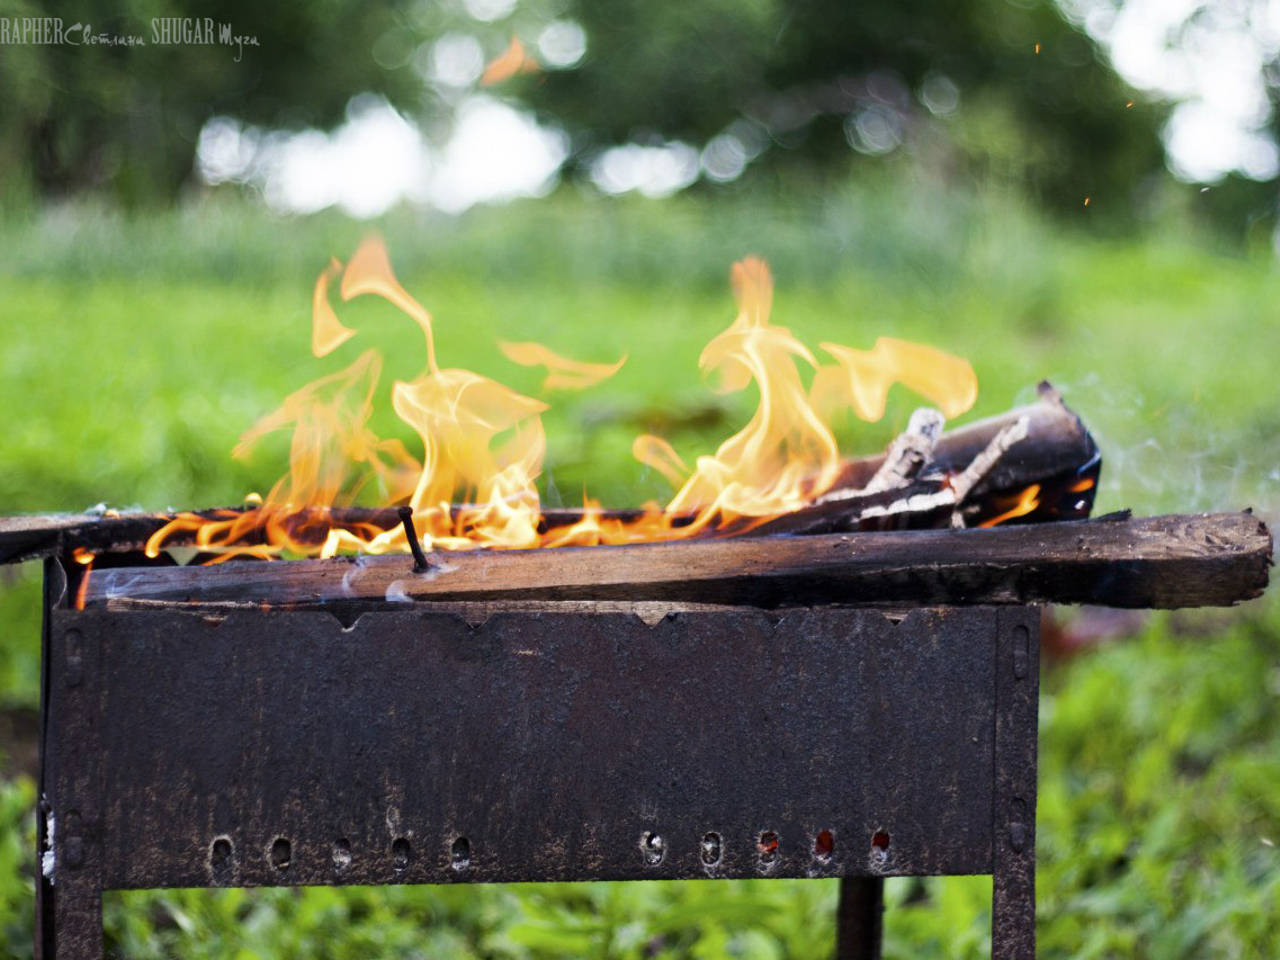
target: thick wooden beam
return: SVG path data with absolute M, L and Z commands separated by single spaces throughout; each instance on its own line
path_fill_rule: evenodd
M 1272 554 L 1271 533 L 1258 518 L 1249 512 L 1070 522 L 973 530 L 954 529 L 788 537 L 752 537 L 633 545 L 432 554 L 428 571 L 414 574 L 411 558 L 401 556 L 288 562 L 234 562 L 205 567 L 115 568 L 94 572 L 82 595 L 89 608 L 123 598 L 180 604 L 239 601 L 273 604 L 309 604 L 344 601 L 639 600 L 778 606 L 823 603 L 903 605 L 1073 603 L 1142 608 L 1226 606 L 1261 595 L 1267 584 Z

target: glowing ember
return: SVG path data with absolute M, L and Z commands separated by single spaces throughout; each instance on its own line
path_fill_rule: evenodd
M 980 527 L 992 527 L 1008 521 L 1030 514 L 1039 506 L 1040 484 L 1032 484 L 1022 491 L 1014 506 L 1004 512 L 981 523 Z
M 677 491 L 664 509 L 653 503 L 625 520 L 607 514 L 589 498 L 575 523 L 547 529 L 536 483 L 541 471 L 547 443 L 541 416 L 548 405 L 473 371 L 439 366 L 431 314 L 397 282 L 382 243 L 366 240 L 346 265 L 333 260 L 315 283 L 311 347 L 317 358 L 332 353 L 358 334 L 341 323 L 330 300 L 330 285 L 337 279 L 342 301 L 373 294 L 391 302 L 421 326 L 427 364 L 421 376 L 391 386 L 392 408 L 420 439 L 421 460 L 400 439 L 380 437 L 370 428 L 383 362 L 377 350 L 366 350 L 344 369 L 305 386 L 244 434 L 233 455 L 243 456 L 259 438 L 274 431 L 291 430 L 289 470 L 264 497 L 247 497 L 248 510 L 179 515 L 151 538 L 145 552 L 153 557 L 179 533 L 217 561 L 233 557 L 332 556 L 342 552 L 384 553 L 409 549 L 403 526 L 341 521 L 329 509 L 370 501 L 411 506 L 416 530 L 427 550 L 582 545 L 676 539 L 711 533 L 738 533 L 810 503 L 832 487 L 841 471 L 841 455 L 825 414 L 850 409 L 867 421 L 882 418 L 889 388 L 898 382 L 936 403 L 949 418 L 968 410 L 976 398 L 976 378 L 968 362 L 923 345 L 882 337 L 869 352 L 823 343 L 834 364 L 825 366 L 786 328 L 770 323 L 773 280 L 765 261 L 751 256 L 734 265 L 730 278 L 739 310 L 731 325 L 708 344 L 698 361 L 704 372 L 717 374 L 720 392 L 739 392 L 753 385 L 760 400 L 747 425 L 690 466 L 665 439 L 644 434 L 633 443 L 635 458 L 668 478 Z M 543 389 L 586 389 L 617 373 L 625 361 L 593 363 L 568 358 L 538 343 L 504 343 L 501 350 L 516 363 L 547 368 Z M 1035 494 L 1029 491 L 1007 517 L 1031 512 Z

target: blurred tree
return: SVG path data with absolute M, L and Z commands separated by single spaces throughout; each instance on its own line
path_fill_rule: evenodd
M 1070 23 L 1052 0 L 706 0 L 673 4 L 643 4 L 630 0 L 578 0 L 571 13 L 587 32 L 587 55 L 579 67 L 525 83 L 529 101 L 572 132 L 580 158 L 612 143 L 676 138 L 701 145 L 731 127 L 739 135 L 754 129 L 762 143 L 772 144 L 767 161 L 822 166 L 849 156 L 851 146 L 863 154 L 887 154 L 909 139 L 925 105 L 935 113 L 951 114 L 957 95 L 964 99 L 956 140 L 968 157 L 1031 183 L 1044 198 L 1060 206 L 1078 207 L 1085 196 L 1133 190 L 1145 175 L 1164 168 L 1158 129 L 1162 110 L 1130 102 L 1138 98 L 1104 62 L 1091 40 Z
M 139 46 L 76 43 L 4 46 L 0 62 L 0 191 L 11 197 L 25 187 L 44 197 L 98 188 L 127 203 L 172 199 L 191 175 L 198 136 L 208 118 L 224 114 L 265 129 L 329 128 L 341 122 L 352 96 L 375 92 L 422 121 L 440 118 L 468 91 L 437 76 L 443 50 L 467 45 L 494 57 L 515 33 L 531 45 L 549 25 L 572 19 L 586 31 L 586 57 L 576 64 L 513 79 L 502 88 L 572 134 L 579 166 L 614 144 L 678 139 L 721 148 L 725 180 L 763 150 L 762 165 L 842 173 L 851 157 L 885 155 L 912 148 L 1022 183 L 1061 208 L 1079 207 L 1086 195 L 1113 210 L 1164 162 L 1158 134 L 1163 108 L 1144 105 L 1104 63 L 1093 43 L 1049 0 L 684 0 L 679 3 L 643 3 L 638 0 L 384 0 L 262 5 L 246 0 L 59 0 L 13 0 L 4 16 L 59 15 L 66 31 L 79 23 L 94 37 L 141 37 Z M 208 18 L 258 42 L 256 46 L 154 43 L 153 18 Z M 945 136 L 929 138 L 931 113 L 949 119 Z
M 383 94 L 394 104 L 418 106 L 425 90 L 410 62 L 414 36 L 397 1 L 363 4 L 342 0 L 317 0 L 304 4 L 260 4 L 247 0 L 59 0 L 21 0 L 4 8 L 4 17 L 59 16 L 66 38 L 61 45 L 6 44 L 0 57 L 0 166 L 9 198 L 25 189 L 46 197 L 93 188 L 108 191 L 127 204 L 173 198 L 192 172 L 198 134 L 207 119 L 220 113 L 273 128 L 330 127 L 342 119 L 350 97 L 363 91 Z M 256 46 L 216 43 L 155 43 L 152 18 L 209 18 L 218 26 L 228 24 L 232 35 L 256 38 Z M 90 41 L 102 37 L 139 37 L 142 44 L 120 45 Z

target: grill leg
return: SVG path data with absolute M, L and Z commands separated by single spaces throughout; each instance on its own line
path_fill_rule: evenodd
M 883 911 L 883 879 L 878 877 L 849 877 L 841 880 L 837 919 L 837 941 L 836 960 L 880 960 L 881 954 Z
M 1001 611 L 997 655 L 997 700 L 995 742 L 995 791 L 993 844 L 992 960 L 1034 960 L 1036 950 L 1035 905 L 1035 839 L 1039 640 L 1039 611 L 1034 607 Z
M 101 892 L 82 886 L 70 885 L 64 886 L 59 882 L 52 890 L 54 920 L 50 943 L 47 939 L 43 945 L 42 960 L 104 960 L 103 916 Z M 46 894 L 45 910 L 49 898 Z
M 1034 862 L 1010 869 L 999 870 L 993 875 L 992 960 L 1034 960 L 1036 955 Z
M 45 566 L 45 620 L 42 645 L 42 688 L 40 774 L 41 803 L 38 820 L 37 890 L 35 948 L 36 960 L 104 960 L 102 877 L 100 704 L 102 700 L 99 638 L 74 628 L 60 630 L 54 624 L 53 608 L 65 600 L 66 580 L 58 559 L 50 558 Z M 53 878 L 44 878 L 43 854 L 53 846 Z M 51 819 L 57 819 L 50 837 Z

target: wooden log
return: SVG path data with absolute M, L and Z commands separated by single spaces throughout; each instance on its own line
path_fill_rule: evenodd
M 794 537 L 760 537 L 632 545 L 432 554 L 430 570 L 416 575 L 409 558 L 398 556 L 287 562 L 235 562 L 206 567 L 116 568 L 95 571 L 82 595 L 88 608 L 124 598 L 179 603 L 245 601 L 267 604 L 310 604 L 334 601 L 637 600 L 731 604 L 767 607 L 829 603 L 904 605 L 1070 603 L 1142 608 L 1226 606 L 1262 595 L 1273 553 L 1270 531 L 1258 518 L 1247 512 L 1055 523 L 974 530 L 936 530 Z
M 1065 405 L 1059 393 L 1045 380 L 1037 386 L 1037 402 L 944 433 L 934 448 L 932 462 L 925 471 L 931 473 L 959 473 L 988 446 L 998 433 L 1024 416 L 1028 417 L 1027 438 L 995 465 L 973 489 L 971 496 L 976 499 L 997 492 L 1017 492 L 1029 484 L 1062 475 L 1066 471 L 1077 470 L 1098 456 L 1098 448 L 1079 417 Z M 834 486 L 835 490 L 859 490 L 865 487 L 884 463 L 886 454 L 848 461 Z
M 1041 384 L 1038 402 L 943 434 L 935 446 L 928 473 L 937 476 L 961 472 L 1002 429 L 1028 416 L 1028 437 L 994 467 L 972 491 L 971 500 L 1018 492 L 1031 483 L 1047 483 L 1056 478 L 1074 478 L 1084 466 L 1096 463 L 1098 449 L 1079 419 L 1047 384 Z M 151 536 L 174 518 L 174 513 L 97 513 L 0 517 L 0 564 L 41 558 L 80 548 L 96 553 L 139 551 Z M 902 491 L 881 491 L 845 504 L 820 503 L 771 522 L 770 532 L 830 532 L 868 527 L 848 522 L 859 509 L 890 502 L 905 495 L 937 491 L 939 479 L 921 481 Z M 400 524 L 395 507 L 382 508 L 334 508 L 328 516 L 336 524 L 368 523 L 385 530 Z M 887 456 L 883 454 L 848 461 L 832 490 L 862 489 L 884 465 Z M 549 530 L 574 524 L 583 516 L 578 509 L 551 508 L 544 510 L 544 524 Z M 933 527 L 946 511 L 938 515 L 922 514 L 906 522 L 897 517 L 894 526 Z M 639 516 L 639 510 L 606 510 L 604 516 L 626 520 Z M 191 542 L 190 533 L 179 533 L 166 543 L 170 546 L 185 546 Z M 245 507 L 193 511 L 203 516 L 243 511 Z M 1046 513 L 1029 519 L 1056 519 L 1063 514 Z M 1065 516 L 1087 515 L 1093 497 L 1090 493 L 1083 512 Z
M 1097 454 L 1078 466 L 1067 460 L 1060 464 L 1061 470 L 1051 475 L 1030 477 L 1017 488 L 1006 491 L 990 491 L 981 499 L 972 494 L 1027 436 L 1029 417 L 1025 415 L 999 431 L 988 445 L 958 472 L 938 472 L 906 481 L 901 487 L 878 488 L 879 471 L 866 490 L 835 491 L 802 508 L 756 525 L 751 531 L 758 535 L 784 534 L 801 535 L 855 531 L 984 526 L 1006 521 L 1027 523 L 1088 518 L 1092 510 L 1101 463 Z M 1022 505 L 1015 512 L 1007 509 L 1015 503 Z

